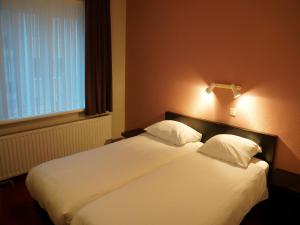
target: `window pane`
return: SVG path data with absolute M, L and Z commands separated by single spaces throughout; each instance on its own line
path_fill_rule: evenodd
M 84 5 L 83 1 L 77 0 L 0 0 L 0 120 L 14 119 L 41 115 L 46 114 L 82 109 L 85 107 L 84 86 L 84 72 L 85 68 L 84 39 Z

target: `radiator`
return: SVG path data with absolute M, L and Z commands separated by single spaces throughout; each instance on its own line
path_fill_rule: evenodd
M 41 163 L 52 159 L 61 157 L 90 149 L 104 144 L 106 140 L 111 139 L 111 115 L 104 116 L 85 120 L 36 130 L 19 133 L 17 134 L 0 137 L 0 181 L 5 179 L 25 173 L 31 168 Z

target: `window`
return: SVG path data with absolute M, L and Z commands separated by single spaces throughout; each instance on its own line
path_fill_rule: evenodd
M 82 109 L 85 107 L 84 84 L 85 60 L 85 53 L 84 2 L 81 0 L 0 0 L 0 120 L 7 120 L 23 118 Z

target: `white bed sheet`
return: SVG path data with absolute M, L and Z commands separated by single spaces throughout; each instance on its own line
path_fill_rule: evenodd
M 57 225 L 69 224 L 75 212 L 87 203 L 100 197 L 138 177 L 143 175 L 153 170 L 175 158 L 197 150 L 202 143 L 190 143 L 181 147 L 170 145 L 146 133 L 141 135 L 87 151 L 44 163 L 32 169 L 27 176 L 26 183 L 28 189 L 31 195 L 39 204 L 43 208 L 47 211 L 50 218 Z
M 268 163 L 254 158 L 247 169 L 236 167 L 198 153 L 194 153 L 179 158 L 142 177 L 135 180 L 117 190 L 106 195 L 88 204 L 77 212 L 70 225 L 187 225 L 238 225 L 250 209 L 257 203 L 267 197 L 266 174 L 268 167 Z

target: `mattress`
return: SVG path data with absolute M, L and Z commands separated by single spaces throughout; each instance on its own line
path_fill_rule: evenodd
M 78 211 L 70 225 L 181 225 L 238 225 L 250 209 L 257 203 L 267 197 L 266 174 L 269 165 L 265 162 L 254 158 L 247 169 L 236 167 L 221 161 L 211 158 L 200 153 L 192 153 L 176 159 L 154 171 L 88 204 Z
M 26 186 L 33 199 L 37 201 L 41 207 L 45 209 L 53 222 L 57 225 L 62 225 L 69 224 L 74 214 L 79 209 L 86 204 L 94 200 L 147 173 L 176 158 L 197 150 L 202 143 L 190 143 L 180 147 L 168 144 L 146 133 L 141 135 L 87 151 L 44 163 L 32 169 L 28 174 L 26 181 Z

